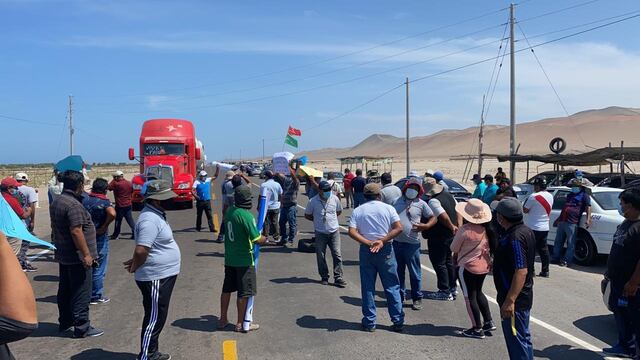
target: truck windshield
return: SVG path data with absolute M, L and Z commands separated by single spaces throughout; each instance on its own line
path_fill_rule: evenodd
M 603 210 L 617 210 L 620 206 L 619 198 L 618 197 L 620 193 L 616 192 L 598 192 L 591 195 L 597 202 Z
M 161 143 L 157 144 L 144 144 L 144 155 L 185 155 L 185 144 L 180 144 Z

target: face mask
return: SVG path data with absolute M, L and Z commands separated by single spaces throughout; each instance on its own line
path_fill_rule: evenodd
M 572 187 L 571 190 L 572 193 L 576 194 L 580 192 L 581 190 L 581 188 L 579 187 Z
M 14 188 L 13 188 L 9 190 L 9 193 L 12 195 L 16 195 L 18 192 L 18 190 Z
M 418 190 L 412 189 L 411 188 L 406 190 L 405 195 L 407 198 L 411 200 L 416 199 L 419 194 Z
M 326 191 L 328 192 L 323 192 L 323 195 L 325 199 L 329 199 L 331 197 L 332 193 L 331 191 Z

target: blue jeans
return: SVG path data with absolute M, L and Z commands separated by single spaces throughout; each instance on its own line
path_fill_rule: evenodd
M 394 241 L 393 246 L 397 263 L 398 275 L 401 291 L 402 298 L 404 298 L 406 292 L 405 279 L 405 268 L 408 267 L 411 290 L 411 296 L 412 300 L 422 299 L 421 282 L 422 272 L 421 274 L 420 251 L 420 243 L 414 244 Z
M 564 246 L 565 241 L 567 241 L 567 249 L 564 256 L 564 261 L 569 264 L 573 262 L 575 247 L 577 231 L 577 224 L 572 224 L 565 222 L 559 222 L 554 243 L 553 255 L 553 259 L 556 261 L 560 260 L 562 250 Z
M 297 205 L 293 205 L 289 206 L 283 206 L 281 209 L 279 221 L 280 233 L 282 241 L 294 242 L 293 241 L 296 235 L 297 229 Z M 287 237 L 287 222 L 289 226 Z
M 515 311 L 515 324 L 516 334 L 514 337 L 513 333 L 511 319 L 502 319 L 502 327 L 510 360 L 533 360 L 533 348 L 529 326 L 530 310 L 524 310 L 522 311 Z
M 366 200 L 363 192 L 354 192 L 353 195 L 353 207 L 354 209 L 363 204 L 367 201 Z
M 98 254 L 98 260 L 99 266 L 92 269 L 92 287 L 91 300 L 95 300 L 103 298 L 104 284 L 104 278 L 106 274 L 108 262 L 109 254 L 109 237 L 107 233 L 96 237 L 97 246 Z
M 400 296 L 400 286 L 397 273 L 397 265 L 392 244 L 387 244 L 376 254 L 370 252 L 370 247 L 361 245 L 359 251 L 360 273 L 362 300 L 362 312 L 363 314 L 362 325 L 366 327 L 374 327 L 376 323 L 375 288 L 377 275 L 379 275 L 385 292 L 389 314 L 393 324 L 400 325 L 404 323 L 404 313 Z

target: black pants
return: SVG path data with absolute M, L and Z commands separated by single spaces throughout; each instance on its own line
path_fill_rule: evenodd
M 197 200 L 196 203 L 197 214 L 196 219 L 196 230 L 200 231 L 202 223 L 202 213 L 204 212 L 207 218 L 209 229 L 212 232 L 214 232 L 214 227 L 212 214 L 211 207 L 211 200 Z
M 131 237 L 134 238 L 134 233 L 135 223 L 132 216 L 132 206 L 124 207 L 116 207 L 116 217 L 114 227 L 114 231 L 111 237 L 116 239 L 120 234 L 123 217 L 125 219 L 131 230 Z
M 59 329 L 63 330 L 73 326 L 75 336 L 82 336 L 90 329 L 89 310 L 89 304 L 91 299 L 92 285 L 92 268 L 86 268 L 83 264 L 67 265 L 59 264 L 59 283 L 57 297 L 57 301 L 59 313 Z
M 435 270 L 437 278 L 437 286 L 439 290 L 448 292 L 452 289 L 456 287 L 456 281 L 455 267 L 453 266 L 452 257 L 450 246 L 453 238 L 442 238 L 432 237 L 428 239 L 428 244 L 429 258 Z
M 263 234 L 265 237 L 272 236 L 275 240 L 279 240 L 280 234 L 278 227 L 279 225 L 279 219 L 280 209 L 273 210 L 267 210 L 266 217 L 263 230 Z
M 487 322 L 492 321 L 492 317 L 487 299 L 482 290 L 484 281 L 487 274 L 474 274 L 460 267 L 459 274 L 460 281 L 465 300 L 468 304 L 468 308 L 473 327 L 477 329 L 482 328 L 483 324 Z
M 550 256 L 548 247 L 547 242 L 548 231 L 533 231 L 536 241 L 536 251 L 539 253 L 542 265 L 542 273 L 548 273 L 549 271 Z
M 135 281 L 143 296 L 143 304 L 145 313 L 142 326 L 141 335 L 141 349 L 138 360 L 149 360 L 158 350 L 158 340 L 166 321 L 171 297 L 177 277 L 177 274 L 163 279 L 151 281 Z

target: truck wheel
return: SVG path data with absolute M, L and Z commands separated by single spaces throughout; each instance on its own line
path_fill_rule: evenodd
M 587 230 L 579 230 L 577 235 L 575 249 L 574 258 L 576 262 L 581 265 L 591 265 L 595 262 L 597 255 L 597 250 L 595 244 Z

